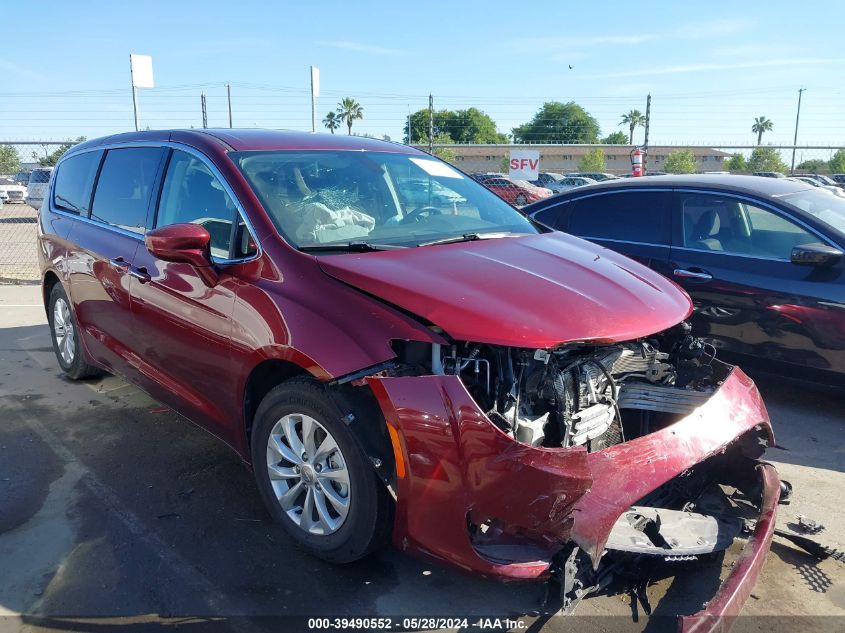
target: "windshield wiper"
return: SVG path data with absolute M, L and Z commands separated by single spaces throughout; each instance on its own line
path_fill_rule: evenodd
M 513 236 L 517 234 L 502 232 L 490 232 L 488 233 L 467 233 L 460 236 L 455 236 L 438 240 L 421 243 L 418 246 L 426 246 L 474 241 L 493 238 Z
M 363 242 L 350 242 L 346 243 L 333 243 L 305 245 L 299 247 L 299 250 L 306 252 L 329 252 L 333 251 L 348 252 L 369 252 L 400 249 L 405 248 L 405 246 L 386 244 L 374 244 Z

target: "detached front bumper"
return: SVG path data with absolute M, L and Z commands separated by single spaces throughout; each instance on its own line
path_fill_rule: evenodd
M 565 449 L 537 448 L 516 442 L 492 424 L 455 375 L 367 378 L 387 421 L 397 458 L 397 501 L 394 542 L 401 549 L 436 558 L 466 570 L 507 579 L 541 578 L 550 570 L 552 554 L 571 540 L 588 554 L 597 568 L 612 527 L 621 514 L 650 492 L 752 431 L 762 432 L 772 445 L 773 437 L 766 409 L 753 382 L 736 367 L 713 396 L 693 413 L 659 431 L 589 454 L 581 447 Z M 778 494 L 771 492 L 778 480 L 773 467 L 760 465 L 766 495 L 758 527 L 740 562 L 707 610 L 690 618 L 688 626 L 740 610 L 751 589 L 769 546 Z M 505 536 L 513 536 L 506 557 L 484 555 L 474 546 L 470 527 L 492 522 L 504 528 Z M 521 542 L 534 544 L 520 551 Z
M 679 622 L 678 633 L 714 633 L 728 631 L 734 620 L 739 614 L 760 574 L 770 547 L 775 527 L 776 511 L 780 496 L 780 484 L 776 469 L 771 465 L 762 463 L 756 466 L 761 479 L 762 493 L 761 513 L 751 537 L 743 549 L 730 574 L 723 583 L 716 594 L 701 611 L 693 615 L 680 617 Z

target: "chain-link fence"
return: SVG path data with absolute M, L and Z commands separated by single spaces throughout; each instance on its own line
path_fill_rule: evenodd
M 7 144 L 0 144 L 0 282 L 11 282 L 16 283 L 36 281 L 39 275 L 36 253 L 37 221 L 37 208 L 50 175 L 45 166 L 53 163 L 73 143 L 47 140 L 43 141 L 23 141 Z
M 37 281 L 39 274 L 36 254 L 38 189 L 50 175 L 43 167 L 52 163 L 74 143 L 59 140 L 33 141 L 0 144 L 0 159 L 4 152 L 13 152 L 18 170 L 0 170 L 0 283 Z M 645 160 L 648 174 L 677 173 L 733 173 L 778 172 L 799 178 L 809 174 L 845 174 L 845 146 L 706 145 L 693 144 L 649 145 Z M 418 147 L 435 153 L 469 174 L 507 174 L 510 153 L 515 150 L 537 150 L 540 160 L 539 171 L 563 175 L 575 172 L 600 172 L 622 175 L 631 174 L 631 155 L 634 145 L 617 144 L 541 143 L 435 143 L 431 145 L 413 143 Z M 806 184 L 826 186 L 824 183 L 806 180 Z
M 31 207 L 22 203 L 11 204 L 4 202 L 0 210 L 0 282 L 24 282 L 38 280 L 38 268 L 36 254 L 36 211 Z

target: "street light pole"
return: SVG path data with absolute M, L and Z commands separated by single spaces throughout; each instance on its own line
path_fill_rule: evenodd
M 799 94 L 796 118 L 794 137 L 791 164 L 790 175 L 794 175 L 795 163 L 795 156 L 796 150 L 798 129 L 800 116 L 801 100 L 802 94 L 807 88 L 799 88 Z

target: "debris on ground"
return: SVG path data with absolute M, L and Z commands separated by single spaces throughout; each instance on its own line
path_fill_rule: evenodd
M 824 525 L 803 515 L 798 515 L 797 519 L 799 529 L 805 533 L 810 534 L 815 534 L 819 533 L 825 529 Z

